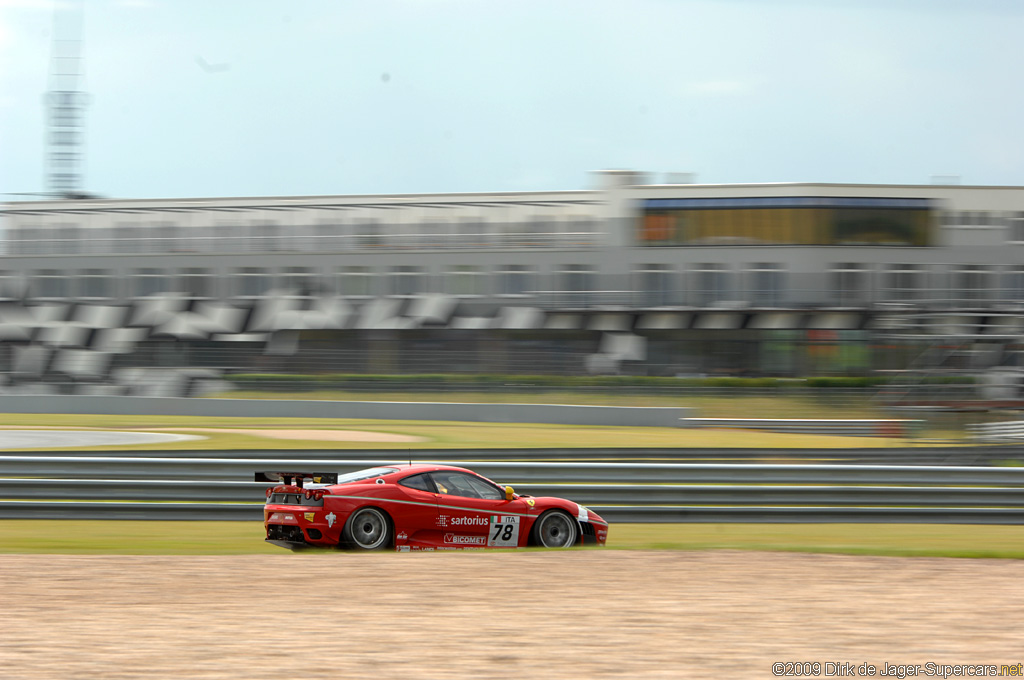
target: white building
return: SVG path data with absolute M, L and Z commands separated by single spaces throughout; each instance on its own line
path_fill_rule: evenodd
M 468 335 L 437 335 L 443 331 L 471 331 L 513 349 L 525 342 L 579 347 L 565 371 L 605 365 L 593 356 L 611 357 L 608 367 L 658 373 L 737 373 L 852 372 L 893 366 L 876 358 L 821 366 L 792 356 L 785 360 L 763 356 L 772 343 L 868 345 L 879 335 L 899 335 L 908 325 L 933 329 L 955 326 L 981 339 L 999 338 L 1012 357 L 1022 323 L 1017 311 L 1024 296 L 1024 187 L 912 186 L 793 183 L 736 185 L 652 184 L 639 172 L 597 172 L 598 188 L 582 191 L 458 194 L 125 200 L 100 199 L 6 203 L 6 251 L 0 271 L 13 316 L 4 322 L 9 343 L 39 344 L 41 324 L 71 324 L 82 305 L 126 310 L 118 328 L 134 328 L 142 343 L 165 339 L 264 342 L 298 335 L 296 353 L 313 340 L 309 331 L 335 331 L 315 342 L 341 347 L 358 345 L 364 332 L 393 331 L 398 354 L 462 343 Z M 163 309 L 151 324 L 140 321 L 139 309 Z M 376 369 L 407 370 L 400 362 L 384 359 Z M 495 369 L 489 362 L 472 361 L 466 369 Z M 496 368 L 521 370 L 500 359 Z

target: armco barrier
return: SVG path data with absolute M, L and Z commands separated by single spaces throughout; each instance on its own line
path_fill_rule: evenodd
M 1019 488 L 994 487 L 924 486 L 868 486 L 842 485 L 802 486 L 759 484 L 687 484 L 679 485 L 529 483 L 506 480 L 514 486 L 517 492 L 534 496 L 553 496 L 567 498 L 586 505 L 613 504 L 635 506 L 658 505 L 778 505 L 795 506 L 799 505 L 877 507 L 908 505 L 923 507 L 974 506 L 1024 507 L 1024 497 Z M 66 500 L 104 502 L 250 503 L 262 499 L 267 484 L 252 482 L 199 482 L 156 480 L 89 480 L 0 478 L 0 498 L 22 501 Z
M 178 450 L 117 449 L 102 451 L 30 450 L 21 455 L 42 456 L 144 458 L 221 458 L 333 460 L 343 457 L 348 460 L 401 462 L 451 460 L 496 461 L 535 461 L 650 462 L 757 463 L 774 462 L 839 463 L 846 465 L 988 465 L 992 463 L 1018 459 L 1024 462 L 1024 451 L 998 445 L 989 447 L 916 447 L 857 449 L 332 449 Z
M 613 523 L 724 523 L 728 522 L 761 523 L 928 523 L 955 524 L 1024 524 L 1024 510 L 992 508 L 910 508 L 776 507 L 710 507 L 640 506 L 630 507 L 614 506 L 610 507 L 594 506 L 594 510 Z
M 1020 443 L 1024 441 L 1024 421 L 1007 421 L 975 425 L 968 428 L 974 440 L 988 442 Z
M 847 465 L 642 463 L 446 460 L 451 464 L 470 468 L 500 483 L 542 483 L 546 482 L 663 484 L 726 483 L 904 485 L 972 485 L 1024 487 L 1024 468 L 1009 467 Z M 64 479 L 112 479 L 226 481 L 248 481 L 257 470 L 280 470 L 351 471 L 370 466 L 394 463 L 394 458 L 368 459 L 320 459 L 166 458 L 0 455 L 0 477 L 40 477 Z
M 942 466 L 796 465 L 483 461 L 465 464 L 497 481 L 513 485 L 521 493 L 567 497 L 587 505 L 614 522 L 733 521 L 825 522 L 830 521 L 1024 523 L 1024 468 Z M 213 519 L 260 520 L 265 485 L 251 482 L 253 471 L 273 469 L 343 471 L 365 467 L 373 461 L 360 460 L 52 456 L 0 456 L 0 518 Z
M 56 519 L 61 520 L 80 519 L 133 520 L 160 521 L 171 520 L 206 521 L 262 521 L 262 504 L 252 503 L 161 503 L 144 502 L 134 503 L 112 502 L 52 501 L 43 502 L 1 500 L 0 505 L 0 519 Z
M 591 505 L 590 508 L 612 523 L 716 523 L 733 522 L 756 523 L 829 523 L 846 522 L 881 523 L 1014 524 L 1024 524 L 1024 509 L 978 508 L 906 508 L 736 506 L 732 507 L 690 506 L 617 506 Z M 199 521 L 261 521 L 263 504 L 116 503 L 67 502 L 62 504 L 43 504 L 13 501 L 0 501 L 0 519 L 87 519 L 166 521 L 180 520 Z
M 912 447 L 764 449 L 690 448 L 607 448 L 585 449 L 558 448 L 498 449 L 286 449 L 218 450 L 184 449 L 180 450 L 136 449 L 111 449 L 104 451 L 44 450 L 34 449 L 24 455 L 47 455 L 71 457 L 219 458 L 334 460 L 340 457 L 350 460 L 401 462 L 431 460 L 516 461 L 697 462 L 742 463 L 773 462 L 910 465 L 949 465 L 972 466 L 1016 459 L 1024 460 L 1024 451 L 1006 446 Z
M 533 404 L 501 404 L 422 402 L 369 402 L 345 401 L 178 398 L 58 395 L 54 396 L 17 396 L 1 395 L 0 400 L 0 413 L 159 415 L 278 418 L 283 417 L 450 421 L 587 425 L 678 427 L 680 418 L 687 416 L 692 409 L 672 407 L 633 407 Z

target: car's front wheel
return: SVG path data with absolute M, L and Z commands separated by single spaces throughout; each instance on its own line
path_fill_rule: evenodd
M 576 542 L 578 533 L 576 521 L 566 513 L 556 510 L 552 510 L 541 516 L 534 525 L 532 531 L 533 537 L 532 544 L 546 548 L 564 548 L 573 546 Z
M 368 506 L 353 513 L 346 524 L 342 534 L 343 542 L 348 546 L 360 550 L 370 551 L 383 549 L 391 545 L 391 523 L 389 517 L 381 510 Z

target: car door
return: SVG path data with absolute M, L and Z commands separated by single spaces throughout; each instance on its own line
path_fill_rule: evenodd
M 521 530 L 529 507 L 522 499 L 506 500 L 504 489 L 477 475 L 451 470 L 439 470 L 430 473 L 438 493 L 438 525 L 441 547 L 448 548 L 516 547 L 526 544 L 526 537 Z
M 418 473 L 402 478 L 397 482 L 398 502 L 390 504 L 388 509 L 395 523 L 395 543 L 398 550 L 406 548 L 416 549 L 436 545 L 435 535 L 438 510 L 438 495 L 428 473 Z

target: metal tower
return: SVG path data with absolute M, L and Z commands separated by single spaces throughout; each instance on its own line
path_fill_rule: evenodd
M 46 112 L 45 168 L 46 191 L 67 197 L 82 195 L 82 172 L 84 137 L 84 115 L 88 97 L 81 89 L 83 76 L 82 69 L 82 39 L 83 7 L 81 1 L 55 3 L 53 19 L 52 48 L 48 91 L 43 99 Z

